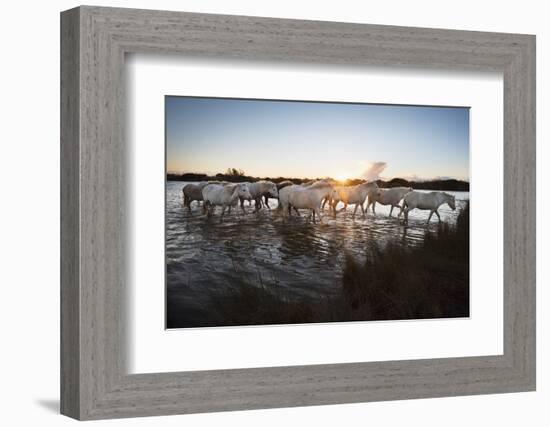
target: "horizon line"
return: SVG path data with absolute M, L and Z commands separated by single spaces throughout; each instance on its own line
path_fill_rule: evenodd
M 445 181 L 452 180 L 460 181 L 470 183 L 469 179 L 454 177 L 443 177 L 421 178 L 422 177 L 409 178 L 400 176 L 388 177 L 380 176 L 375 179 L 370 181 L 375 181 L 379 180 L 384 181 L 390 181 L 396 179 L 400 179 L 411 182 Z M 337 179 L 330 176 L 316 177 L 306 177 L 284 176 L 259 176 L 247 175 L 246 173 L 241 177 L 246 177 L 262 179 L 267 178 L 278 179 L 282 178 L 292 180 L 290 179 L 311 180 L 328 179 L 340 182 L 358 180 L 362 180 L 369 181 L 367 178 L 361 177 L 351 177 L 344 180 Z M 179 175 L 179 176 L 188 174 L 193 175 L 204 175 L 210 177 L 214 177 L 219 174 L 226 176 L 232 176 L 221 172 L 213 174 L 202 172 L 184 172 L 166 171 L 166 175 Z

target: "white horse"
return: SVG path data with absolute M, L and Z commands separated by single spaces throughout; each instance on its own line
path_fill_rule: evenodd
M 243 212 L 245 212 L 244 205 L 244 201 L 247 200 L 250 207 L 252 199 L 252 196 L 250 195 L 246 197 L 239 196 L 238 199 L 239 203 L 240 201 L 240 206 Z M 221 185 L 226 186 L 233 187 L 238 184 L 226 182 L 225 182 Z M 250 192 L 250 182 L 243 182 L 239 183 L 240 184 L 246 185 L 249 190 L 249 194 Z M 228 213 L 232 212 L 231 211 L 231 207 L 230 205 Z
M 352 186 L 343 186 L 335 187 L 330 196 L 330 202 L 334 215 L 336 215 L 336 207 L 339 202 L 344 203 L 344 207 L 340 210 L 346 210 L 349 203 L 350 204 L 355 204 L 355 208 L 353 214 L 354 217 L 359 206 L 360 206 L 364 217 L 365 213 L 364 204 L 368 194 L 379 191 L 376 182 L 368 182 Z
M 268 197 L 274 198 L 278 198 L 278 192 L 276 184 L 270 181 L 261 180 L 247 185 L 252 199 L 255 200 L 255 210 L 258 211 L 262 206 L 262 197 L 266 196 L 266 201 L 265 203 L 268 209 L 270 209 L 269 205 L 267 201 Z
M 246 211 L 244 207 L 244 201 L 247 200 L 250 207 L 252 198 L 249 194 L 249 196 L 244 196 L 239 195 L 239 196 L 233 203 L 228 206 L 228 210 L 227 213 L 231 215 L 231 211 L 232 207 L 236 207 L 240 202 L 240 206 L 243 213 L 247 212 Z M 226 188 L 234 188 L 239 185 L 244 185 L 247 189 L 250 187 L 248 187 L 250 183 L 248 182 L 233 183 L 231 182 L 224 181 L 219 184 Z
M 444 192 L 440 192 L 436 191 L 427 193 L 416 191 L 412 191 L 405 195 L 399 216 L 404 212 L 405 223 L 408 223 L 408 215 L 409 211 L 414 209 L 431 210 L 427 222 L 428 225 L 434 212 L 441 223 L 441 218 L 438 209 L 441 205 L 447 203 L 452 210 L 456 210 L 455 200 L 454 196 Z
M 183 204 L 189 208 L 190 211 L 191 207 L 191 202 L 196 201 L 200 203 L 203 199 L 202 194 L 202 190 L 209 182 L 203 181 L 196 184 L 192 183 L 186 183 L 182 189 Z
M 308 188 L 310 188 L 314 186 L 321 186 L 325 185 L 325 184 L 334 186 L 334 181 L 331 179 L 321 179 L 319 180 L 309 180 L 301 183 L 301 187 Z M 325 197 L 322 201 L 322 205 L 321 209 L 324 209 L 326 202 L 331 200 L 330 195 L 329 193 L 329 195 Z
M 230 207 L 238 202 L 239 197 L 248 198 L 250 195 L 247 185 L 240 183 L 241 184 L 227 185 L 225 186 L 217 184 L 211 184 L 204 187 L 202 192 L 204 203 L 204 211 L 208 213 L 208 217 L 212 215 L 215 206 L 222 206 L 221 220 L 223 218 L 226 208 Z
M 289 196 L 292 191 L 308 188 L 312 188 L 314 186 L 318 187 L 332 184 L 326 180 L 320 180 L 318 181 L 309 181 L 305 184 L 293 184 L 289 181 L 282 181 L 286 183 L 290 182 L 290 185 L 288 184 L 279 188 L 279 202 L 278 209 L 282 209 L 285 216 L 290 215 L 292 207 L 298 216 L 300 216 L 299 212 L 296 208 L 291 206 L 289 202 Z M 325 199 L 331 198 L 329 194 Z
M 293 181 L 285 180 L 276 184 L 276 186 L 279 194 L 283 188 L 294 185 Z M 279 199 L 279 202 L 277 206 L 277 210 L 281 210 L 282 208 L 280 201 Z M 267 204 L 269 196 L 265 196 L 264 195 L 266 204 Z M 280 197 L 278 194 L 278 198 Z
M 315 216 L 317 215 L 320 221 L 322 221 L 320 213 L 321 201 L 330 195 L 333 190 L 332 184 L 321 181 L 313 184 L 307 187 L 296 186 L 293 190 L 289 191 L 288 198 L 288 206 L 294 208 L 295 210 L 302 209 L 306 209 L 311 210 L 313 217 L 313 222 L 315 222 Z M 285 212 L 285 206 L 283 206 L 283 212 Z
M 288 185 L 284 187 L 279 190 L 279 203 L 278 207 L 283 211 L 283 216 L 290 216 L 291 210 L 291 206 L 289 202 L 289 197 L 291 193 L 296 190 L 304 189 L 303 185 L 297 185 L 291 184 L 293 185 Z M 294 208 L 296 215 L 300 216 L 299 211 L 295 208 Z
M 367 208 L 367 213 L 369 208 L 372 204 L 372 211 L 375 215 L 375 209 L 376 203 L 380 203 L 382 205 L 391 205 L 389 216 L 391 217 L 394 207 L 401 208 L 400 201 L 404 198 L 406 194 L 414 190 L 410 187 L 395 187 L 387 189 L 382 189 L 377 192 L 369 193 Z

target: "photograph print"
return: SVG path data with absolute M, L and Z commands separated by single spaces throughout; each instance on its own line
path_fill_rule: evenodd
M 470 243 L 469 108 L 464 106 L 431 106 L 175 96 L 165 96 L 166 183 L 165 188 L 166 329 L 187 328 L 455 318 L 470 317 L 469 247 Z

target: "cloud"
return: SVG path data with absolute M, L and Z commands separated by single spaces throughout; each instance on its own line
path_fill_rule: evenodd
M 387 164 L 388 163 L 379 161 L 380 162 L 374 162 L 369 165 L 369 166 L 362 175 L 363 179 L 365 179 L 369 181 L 373 181 L 378 179 L 380 178 L 380 174 L 387 168 Z

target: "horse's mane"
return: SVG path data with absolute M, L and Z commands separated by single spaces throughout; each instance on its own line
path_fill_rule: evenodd
M 277 183 L 276 185 L 279 190 L 286 187 L 292 185 L 296 185 L 291 181 L 287 180 Z
M 314 189 L 318 189 L 328 187 L 332 187 L 334 186 L 330 183 L 326 181 L 318 181 L 314 183 L 307 187 L 306 188 Z

